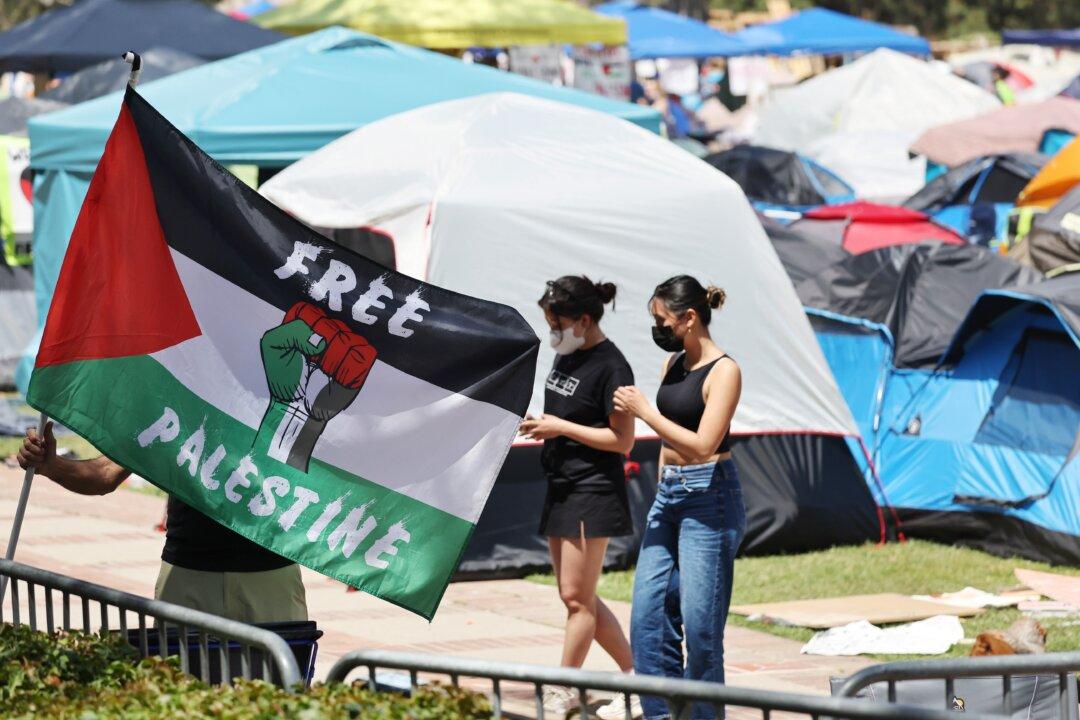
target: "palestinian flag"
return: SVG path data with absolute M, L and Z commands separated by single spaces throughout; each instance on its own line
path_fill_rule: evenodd
M 500 470 L 530 396 L 539 340 L 517 312 L 508 307 L 453 293 L 404 276 L 334 244 L 281 211 L 224 170 L 129 88 L 74 228 L 50 309 L 27 401 L 85 437 L 108 456 L 236 532 L 287 558 L 428 617 L 432 618 Z

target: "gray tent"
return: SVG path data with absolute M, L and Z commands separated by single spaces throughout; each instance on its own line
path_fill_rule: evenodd
M 130 73 L 130 66 L 119 55 L 115 58 L 83 69 L 63 79 L 59 86 L 42 94 L 41 98 L 72 104 L 83 102 L 125 89 Z M 142 53 L 142 69 L 139 82 L 144 84 L 202 64 L 204 60 L 193 55 L 169 48 L 157 47 Z
M 66 107 L 67 103 L 37 98 L 20 98 L 12 97 L 0 100 L 0 135 L 25 135 L 28 121 L 31 117 Z
M 1036 268 L 1051 275 L 1074 270 L 1080 270 L 1080 184 L 1065 195 L 1046 213 L 1037 217 L 1025 242 L 1027 258 L 1020 258 L 1029 262 Z

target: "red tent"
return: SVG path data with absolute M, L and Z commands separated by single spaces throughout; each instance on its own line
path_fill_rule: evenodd
M 932 241 L 948 244 L 965 244 L 965 240 L 949 228 L 935 222 L 927 214 L 906 208 L 860 201 L 850 203 L 820 207 L 806 213 L 789 227 L 793 230 L 838 243 L 849 253 L 858 254 L 890 246 Z

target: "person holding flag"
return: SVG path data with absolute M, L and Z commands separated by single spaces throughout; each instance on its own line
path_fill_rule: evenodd
M 305 591 L 298 565 L 253 543 L 170 495 L 167 508 L 166 535 L 159 574 L 155 586 L 155 598 L 241 622 L 256 623 L 308 620 Z M 17 455 L 20 466 L 35 469 L 36 474 L 46 477 L 68 490 L 83 495 L 104 495 L 112 493 L 129 477 L 131 472 L 104 456 L 88 460 L 71 460 L 57 455 L 53 424 L 50 420 L 39 435 L 35 428 L 30 428 Z

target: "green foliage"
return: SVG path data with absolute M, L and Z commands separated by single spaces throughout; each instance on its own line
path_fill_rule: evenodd
M 487 698 L 461 689 L 438 686 L 423 687 L 409 697 L 394 693 L 373 692 L 360 684 L 323 684 L 293 695 L 262 681 L 239 682 L 232 687 L 209 686 L 179 671 L 178 659 L 148 658 L 138 662 L 135 651 L 118 637 L 72 633 L 51 636 L 22 627 L 0 626 L 0 717 L 26 720 L 45 717 L 66 720 L 140 720 L 163 717 L 185 719 L 219 717 L 240 720 L 375 718 L 390 720 L 467 720 L 492 716 Z

